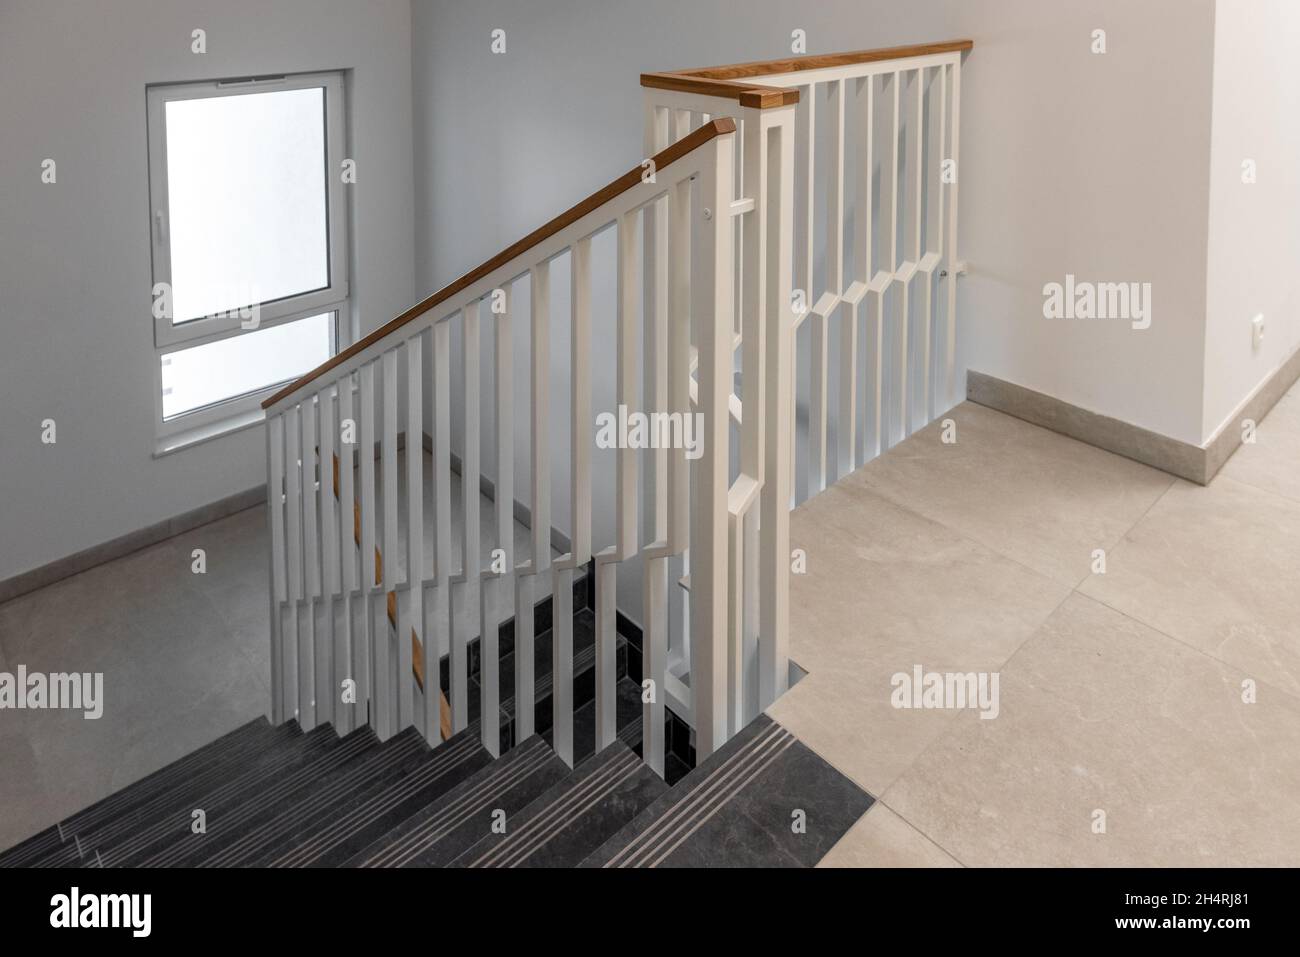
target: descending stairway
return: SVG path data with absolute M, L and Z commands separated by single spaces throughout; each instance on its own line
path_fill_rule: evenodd
M 594 755 L 594 717 L 575 722 L 576 766 L 571 771 L 552 751 L 546 735 L 535 735 L 494 760 L 481 744 L 477 722 L 434 750 L 411 728 L 382 743 L 365 727 L 339 738 L 328 725 L 304 734 L 293 721 L 275 728 L 259 718 L 1 854 L 0 867 L 335 866 L 377 867 L 813 866 L 874 800 L 764 716 L 671 788 L 636 757 L 641 741 L 637 686 L 626 677 L 620 683 L 619 740 Z M 206 828 L 197 834 L 193 823 L 201 810 Z M 791 824 L 802 817 L 805 830 Z

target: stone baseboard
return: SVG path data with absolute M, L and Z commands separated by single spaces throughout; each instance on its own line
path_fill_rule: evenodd
M 1251 394 L 1211 439 L 1201 446 L 1180 441 L 1123 421 L 1084 409 L 1049 395 L 972 370 L 967 373 L 967 398 L 971 401 L 1202 485 L 1207 485 L 1242 443 L 1242 430 L 1238 426 L 1245 418 L 1260 422 L 1300 377 L 1300 350 L 1297 350 Z

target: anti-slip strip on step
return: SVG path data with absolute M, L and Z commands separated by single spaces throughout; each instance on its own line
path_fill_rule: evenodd
M 413 729 L 407 729 L 384 744 L 353 759 L 334 776 L 328 778 L 317 788 L 308 792 L 301 801 L 279 812 L 233 842 L 194 862 L 197 867 L 229 867 L 249 863 L 294 837 L 296 832 L 331 812 L 339 803 L 408 769 L 428 750 L 421 735 Z
M 312 772 L 322 768 L 330 768 L 373 745 L 373 735 L 353 734 L 340 741 L 326 728 L 327 734 L 299 752 L 284 755 L 273 765 L 242 776 L 213 792 L 199 797 L 193 807 L 204 810 L 208 830 L 225 829 L 245 819 L 268 801 L 286 793 L 286 789 L 308 778 Z M 183 809 L 134 834 L 127 841 L 101 848 L 101 866 L 166 866 L 184 854 L 197 850 L 207 835 L 192 833 L 192 809 Z M 170 837 L 175 839 L 164 846 L 158 846 Z
M 460 795 L 389 845 L 383 847 L 359 863 L 363 867 L 401 867 L 413 860 L 491 803 L 554 760 L 553 753 L 540 738 L 534 737 L 524 746 L 485 769 L 488 773 Z
M 274 867 L 306 866 L 343 843 L 353 834 L 424 789 L 431 786 L 482 751 L 478 743 L 477 734 L 464 733 L 459 741 L 450 742 L 432 752 L 432 760 L 426 765 L 395 782 L 343 816 L 309 841 L 288 850 L 266 866 Z
M 266 848 L 315 816 L 327 811 L 337 802 L 373 780 L 402 769 L 410 758 L 428 750 L 419 732 L 409 729 L 375 751 L 361 756 L 352 767 L 343 769 L 338 776 L 329 779 L 318 789 L 305 796 L 303 800 L 249 832 L 215 854 L 197 863 L 201 867 L 233 867 L 251 856 L 261 853 Z
M 633 753 L 610 770 L 602 772 L 601 779 L 573 794 L 573 798 L 551 814 L 551 821 L 528 837 L 517 835 L 516 848 L 506 848 L 507 854 L 499 854 L 484 861 L 473 863 L 472 867 L 517 867 L 538 852 L 567 827 L 617 789 L 624 781 L 637 775 L 641 768 L 641 763 Z
M 472 867 L 492 867 L 517 866 L 542 847 L 583 813 L 640 770 L 641 762 L 622 745 L 617 745 L 591 760 L 602 763 L 591 774 L 556 797 L 537 814 L 530 817 L 522 827 L 505 838 L 468 865 Z M 606 757 L 609 751 L 614 751 L 613 757 Z
M 249 763 L 265 759 L 267 755 L 278 753 L 302 740 L 303 736 L 295 721 L 271 729 L 264 735 L 260 736 L 245 749 L 231 751 L 192 775 L 175 782 L 144 801 L 133 803 L 114 814 L 96 822 L 94 826 L 75 831 L 83 843 L 93 847 L 129 834 L 132 829 L 191 800 L 193 796 L 241 772 Z
M 639 857 L 635 856 L 626 866 L 655 868 L 719 812 L 752 781 L 775 762 L 788 749 L 794 744 L 794 738 L 787 733 L 785 737 L 773 742 L 727 782 L 725 788 L 703 805 L 696 808 L 695 815 L 679 822 L 677 826 L 666 832 L 656 844 L 647 845 Z
M 42 856 L 50 853 L 64 845 L 57 825 L 38 833 L 0 855 L 0 869 L 22 867 L 27 866 Z
M 354 759 L 376 748 L 379 744 L 371 734 L 351 735 L 334 748 L 330 749 L 276 778 L 267 786 L 215 814 L 209 814 L 208 828 L 216 836 L 221 836 L 265 813 L 272 813 L 279 802 L 294 799 L 302 789 L 312 786 L 326 775 L 338 771 Z M 175 866 L 184 862 L 187 857 L 201 850 L 208 836 L 186 833 L 183 838 L 159 850 L 142 862 L 140 866 L 151 867 Z
M 626 846 L 605 863 L 605 867 L 643 866 L 656 864 L 682 841 L 677 841 L 663 856 L 656 854 L 685 828 L 695 822 L 692 833 L 738 793 L 749 780 L 764 769 L 794 742 L 793 736 L 779 725 L 772 723 L 697 782 L 693 788 L 667 809 L 646 829 L 632 838 Z
M 359 863 L 361 867 L 399 867 L 427 850 L 483 807 L 527 778 L 533 772 L 546 765 L 551 756 L 550 750 L 544 744 L 538 748 L 519 749 L 524 753 L 514 761 L 495 762 L 485 768 L 486 777 L 471 779 L 473 785 L 448 804 L 434 811 L 433 815 L 412 826 L 410 818 L 393 831 L 405 831 L 391 844 L 385 844 L 389 837 L 383 837 L 377 842 L 385 845 Z
M 303 842 L 287 849 L 271 862 L 267 866 L 296 866 L 309 863 L 340 844 L 352 834 L 403 801 L 439 780 L 479 752 L 476 736 L 467 734 L 434 751 L 430 760 L 399 780 L 389 783 L 382 789 L 368 796 L 362 803 L 350 808 L 340 817 L 328 823 L 324 829 Z
M 188 812 L 197 806 L 195 800 L 213 787 L 245 773 L 250 762 L 258 764 L 282 759 L 297 752 L 302 746 L 305 739 L 296 722 L 292 721 L 272 729 L 270 735 L 258 741 L 251 754 L 246 756 L 236 755 L 230 762 L 222 762 L 186 781 L 181 782 L 142 804 L 136 805 L 103 822 L 94 830 L 76 834 L 55 856 L 35 862 L 32 866 L 70 866 L 84 860 L 90 850 L 107 846 L 113 842 L 126 840 L 135 832 L 159 819 L 183 809 Z M 322 744 L 326 739 L 326 735 L 319 734 L 318 739 Z
M 602 845 L 582 861 L 584 867 L 620 866 L 639 867 L 814 867 L 874 803 L 874 798 L 766 716 L 758 717 Z M 802 825 L 791 827 L 792 817 Z
M 271 727 L 265 718 L 259 717 L 225 734 L 194 751 L 64 819 L 53 826 L 0 854 L 0 868 L 22 866 L 32 863 L 37 858 L 71 840 L 72 835 L 92 828 L 128 807 L 145 802 L 181 781 L 198 773 L 201 768 L 226 758 L 251 744 L 261 735 L 270 733 Z
M 295 728 L 286 728 L 288 734 L 257 755 L 249 768 L 247 761 L 234 768 L 221 768 L 171 792 L 153 806 L 128 813 L 102 828 L 83 836 L 83 842 L 87 847 L 100 849 L 104 866 L 114 866 L 113 862 L 123 860 L 122 848 L 129 847 L 134 851 L 145 849 L 148 845 L 139 842 L 159 828 L 166 828 L 178 814 L 189 817 L 196 808 L 210 809 L 224 800 L 230 800 L 265 775 L 295 764 L 336 743 L 336 739 L 328 728 L 321 728 L 304 735 Z

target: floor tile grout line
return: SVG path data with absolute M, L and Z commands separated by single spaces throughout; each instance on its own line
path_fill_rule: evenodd
M 1025 646 L 1031 641 L 1074 594 L 1084 594 L 1077 589 L 1092 576 L 1087 574 L 1077 584 L 1070 586 L 1004 553 L 991 545 L 952 527 L 940 519 L 926 515 L 906 505 L 900 504 L 871 488 L 857 486 L 858 490 L 872 495 L 889 504 L 925 521 L 934 523 L 962 540 L 984 548 L 1036 576 L 1068 589 L 1058 602 L 1037 622 L 995 670 L 1000 673 L 1006 669 Z M 918 764 L 925 754 L 957 731 L 952 725 L 958 720 L 958 712 L 953 712 L 950 720 L 915 756 L 899 773 L 883 786 L 876 800 L 884 802 L 884 795 Z M 1169 476 L 1169 484 L 1148 506 L 1143 512 L 1117 539 L 1117 545 L 1123 543 L 1129 534 L 1178 483 L 1177 476 Z M 820 757 L 870 794 L 870 789 L 850 773 L 810 747 Z M 965 863 L 941 845 L 931 841 L 964 867 Z M 897 811 L 885 803 L 886 808 Z
M 901 811 L 885 801 L 883 797 L 877 799 L 877 803 L 900 819 L 908 827 L 919 835 L 931 845 L 939 850 L 963 868 L 971 867 L 953 851 L 943 846 L 916 824 L 905 816 Z M 869 814 L 871 809 L 865 813 Z
M 1287 502 L 1300 505 L 1300 494 L 1295 496 L 1269 489 L 1251 482 L 1232 476 L 1222 476 L 1227 480 L 1259 492 L 1278 498 L 1282 499 Z M 1219 476 L 1216 476 L 1212 482 L 1218 480 Z
M 1094 578 L 1094 574 L 1088 574 L 1072 589 L 1072 593 L 1095 602 L 1119 614 L 1127 619 L 1164 637 L 1219 664 L 1237 671 L 1241 674 L 1251 677 L 1246 669 L 1202 649 L 1160 627 L 1114 605 L 1103 597 L 1083 591 L 1083 587 Z M 1110 550 L 1117 550 L 1121 546 L 1131 541 L 1128 535 L 1181 483 L 1176 477 L 1170 487 L 1145 511 L 1141 517 Z M 1288 502 L 1298 502 L 1288 497 L 1225 475 L 1226 480 L 1260 493 Z M 1255 677 L 1257 682 L 1300 701 L 1300 693 L 1293 692 L 1275 684 L 1271 680 Z M 1211 486 L 1199 486 L 1182 479 L 1181 484 L 1197 488 L 1207 489 Z
M 1080 597 L 1093 602 L 1160 636 L 1221 666 L 1231 669 L 1255 682 L 1296 701 L 1300 704 L 1300 694 L 1289 690 L 1268 679 L 1252 675 L 1247 669 L 1210 653 L 1126 611 L 1111 604 L 1103 598 L 1082 592 L 1076 592 Z
M 1132 523 L 1110 544 L 1104 547 L 1104 552 L 1107 557 L 1125 543 L 1129 538 L 1130 533 L 1140 525 L 1150 514 L 1180 483 L 1190 484 L 1176 476 L 1172 476 L 1169 484 L 1148 506 L 1136 520 Z M 1083 585 L 1094 577 L 1095 573 L 1089 572 L 1071 586 L 1071 591 L 1078 591 Z
M 1300 498 L 1272 490 L 1238 478 L 1220 473 L 1212 481 L 1211 486 L 1204 486 L 1200 488 L 1211 489 L 1214 483 L 1221 479 L 1228 483 L 1244 487 L 1289 504 L 1300 504 Z
M 973 544 L 1051 584 L 1066 588 L 1073 587 L 1068 583 L 1026 564 L 1021 560 L 966 532 L 955 528 L 940 519 L 926 514 L 910 505 L 901 503 L 871 488 L 858 487 L 858 491 L 871 495 L 883 503 L 906 513 L 912 517 L 935 525 L 956 536 L 967 544 Z

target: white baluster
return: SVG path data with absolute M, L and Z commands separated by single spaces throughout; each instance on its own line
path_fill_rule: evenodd
M 947 405 L 951 405 L 960 400 L 955 371 L 956 359 L 957 255 L 958 189 L 960 178 L 959 145 L 961 70 L 959 55 L 950 67 L 951 79 L 950 121 L 951 139 L 948 158 L 955 164 L 957 174 L 952 183 L 947 185 L 947 215 L 946 232 L 948 265 L 945 358 L 945 385 Z
M 359 569 L 362 552 L 360 538 L 360 510 L 355 489 L 356 451 L 359 439 L 354 403 L 355 387 L 353 376 L 350 372 L 337 381 L 339 404 L 339 485 L 340 533 L 339 540 L 341 583 L 345 596 L 343 615 L 343 630 L 346 641 L 345 651 L 335 663 L 340 669 L 336 675 L 336 693 L 341 695 L 342 681 L 350 678 L 354 684 L 355 704 L 343 706 L 347 722 L 338 729 L 344 734 L 364 724 L 369 702 L 369 657 L 365 639 L 365 628 L 357 629 L 355 625 L 357 613 L 365 608 L 367 601 Z
M 788 463 L 793 457 L 794 387 L 794 321 L 790 310 L 792 241 L 789 218 L 795 215 L 795 124 L 788 107 L 771 120 L 778 143 L 765 174 L 772 187 L 767 215 L 772 218 L 766 255 L 767 294 L 764 378 L 767 382 L 764 397 L 766 430 L 764 482 L 760 502 L 760 525 L 763 542 L 758 558 L 759 599 L 759 708 L 767 708 L 788 686 L 788 617 L 790 559 L 789 506 L 792 491 Z
M 917 396 L 918 377 L 913 371 L 920 358 L 918 344 L 913 334 L 912 304 L 915 298 L 916 283 L 926 277 L 917 274 L 922 266 L 922 230 L 924 173 L 923 154 L 924 69 L 913 70 L 906 132 L 907 167 L 905 179 L 907 190 L 906 206 L 907 216 L 905 231 L 907 245 L 905 261 L 915 269 L 903 284 L 904 302 L 902 325 L 905 337 L 901 357 L 905 372 L 903 392 L 900 397 L 903 404 L 903 437 L 911 435 L 915 427 L 918 403 Z
M 540 591 L 539 576 L 550 569 L 550 286 L 549 261 L 531 267 L 530 276 L 530 365 L 531 407 L 530 440 L 531 480 L 531 536 L 532 554 L 519 577 L 534 578 L 532 587 L 521 592 L 521 598 L 531 602 Z M 573 743 L 572 568 L 555 568 L 552 578 L 552 743 L 556 753 L 572 767 L 573 761 Z M 527 690 L 525 700 L 531 704 L 535 695 L 532 670 L 524 668 Z M 520 664 L 516 658 L 516 673 L 518 678 Z
M 319 449 L 319 482 L 318 501 L 320 517 L 322 576 L 323 643 L 319 650 L 318 667 L 322 675 L 317 697 L 317 712 L 319 720 L 331 722 L 337 734 L 344 734 L 337 672 L 343 631 L 339 624 L 337 614 L 340 608 L 339 525 L 340 506 L 336 477 L 337 460 L 336 453 L 337 424 L 334 389 L 328 385 L 318 395 Z
M 316 476 L 318 453 L 316 430 L 316 404 L 309 396 L 300 406 L 301 443 L 300 450 L 302 482 L 300 495 L 303 519 L 304 605 L 305 642 L 300 646 L 299 658 L 300 672 L 300 722 L 306 731 L 317 724 L 316 703 L 319 694 L 318 667 L 319 636 L 318 621 L 320 586 L 320 556 L 317 520 Z
M 451 648 L 451 591 L 452 559 L 451 476 L 450 319 L 434 324 L 431 331 L 430 425 L 432 450 L 432 502 L 434 523 L 433 574 L 435 584 L 427 599 L 424 621 L 424 691 L 426 706 L 424 735 L 432 748 L 441 743 L 441 657 Z M 478 488 L 477 427 L 473 437 L 475 454 L 473 488 L 475 496 L 473 518 L 477 527 Z M 477 398 L 477 360 L 474 378 Z
M 424 736 L 435 743 L 441 738 L 438 732 L 437 648 L 431 651 L 424 620 L 424 583 L 427 577 L 424 553 L 424 528 L 423 429 L 424 381 L 422 354 L 422 335 L 417 335 L 407 340 L 405 347 L 408 391 L 407 396 L 406 449 L 408 511 L 407 516 L 407 588 L 403 602 L 405 624 L 398 631 L 398 647 L 405 657 L 399 656 L 399 687 L 406 691 L 405 705 L 399 699 L 399 709 L 407 708 L 400 727 L 405 728 L 414 721 L 412 660 L 417 637 L 422 650 L 424 678 Z M 428 680 L 431 672 L 436 680 Z
M 733 133 L 714 138 L 706 163 L 699 175 L 699 200 L 712 218 L 702 223 L 692 276 L 698 344 L 698 406 L 704 422 L 702 455 L 695 463 L 691 494 L 691 688 L 697 737 L 696 754 L 702 762 L 726 740 L 726 713 L 727 561 L 729 397 L 732 377 L 732 232 L 729 218 L 720 214 L 732 200 Z
M 286 716 L 299 719 L 301 682 L 299 674 L 300 615 L 303 587 L 301 486 L 299 406 L 294 405 L 284 412 L 286 472 L 287 562 L 288 612 L 283 645 Z
M 449 596 L 457 613 L 451 618 L 450 653 L 450 681 L 453 730 L 462 731 L 468 720 L 468 696 L 466 680 L 467 654 L 466 650 L 469 638 L 480 633 L 481 615 L 479 597 L 483 583 L 480 551 L 481 521 L 480 403 L 481 353 L 480 303 L 476 300 L 467 304 L 462 312 L 464 361 L 463 426 L 464 453 L 461 470 L 461 488 L 464 528 L 461 575 Z M 441 592 L 449 588 L 447 563 L 438 557 L 437 566 Z
M 382 593 L 376 559 L 375 526 L 376 499 L 375 480 L 375 362 L 369 362 L 359 368 L 360 410 L 358 459 L 361 482 L 360 496 L 361 558 L 362 578 L 360 584 L 363 595 L 362 648 L 365 656 L 366 698 L 369 713 L 367 722 L 376 730 L 387 703 L 383 688 L 387 664 L 388 626 Z M 384 668 L 380 668 L 381 657 Z
M 382 404 L 380 416 L 382 501 L 383 507 L 382 581 L 383 587 L 380 597 L 386 619 L 388 610 L 388 597 L 402 580 L 399 568 L 400 547 L 398 513 L 397 420 L 397 351 L 394 347 L 382 355 Z M 397 643 L 395 622 L 389 617 L 376 637 L 375 650 L 382 650 L 382 655 L 376 655 L 375 680 L 375 700 L 380 719 L 375 728 L 380 740 L 385 740 L 398 730 L 400 691 L 396 663 L 401 660 L 401 645 L 406 644 L 409 665 L 409 642 Z M 411 678 L 407 669 L 406 680 Z
M 645 206 L 642 212 L 644 254 L 643 355 L 644 409 L 666 412 L 668 380 L 667 336 L 668 316 L 668 238 L 666 224 L 668 199 L 664 196 Z M 646 541 L 659 541 L 665 534 L 667 480 L 665 455 L 660 451 L 650 451 L 642 479 L 642 499 L 645 504 L 642 535 Z M 644 150 L 648 158 L 668 146 L 669 112 L 649 105 L 645 115 Z
M 901 102 L 902 72 L 894 72 L 889 79 L 891 101 L 888 190 L 889 268 L 899 289 L 891 288 L 890 315 L 894 317 L 892 347 L 884 365 L 885 380 L 888 386 L 889 415 L 882 425 L 885 446 L 891 446 L 905 437 L 905 427 L 907 376 L 906 352 L 907 344 L 907 287 L 905 282 L 899 282 L 898 277 L 903 265 L 903 250 L 898 241 L 900 214 L 899 140 L 902 121 Z
M 514 495 L 513 354 L 508 288 L 505 311 L 497 316 L 494 352 L 496 399 L 494 411 L 497 469 L 494 504 L 497 547 L 503 554 L 503 571 L 499 577 L 489 574 L 482 582 L 482 598 L 483 619 L 480 652 L 481 712 L 483 743 L 494 755 L 499 749 L 499 621 L 489 619 L 489 596 L 493 588 L 501 587 L 503 595 L 511 593 L 515 563 L 513 506 Z M 515 656 L 516 680 L 515 693 L 516 715 L 522 707 L 533 708 L 535 700 L 533 666 L 534 650 L 533 635 L 516 635 Z
M 287 596 L 285 561 L 284 495 L 285 479 L 284 454 L 284 415 L 280 414 L 267 416 L 267 445 L 268 479 L 267 488 L 268 520 L 271 542 L 270 582 L 271 638 L 270 658 L 271 662 L 272 722 L 278 724 L 286 720 L 285 709 L 283 631 L 283 606 Z

